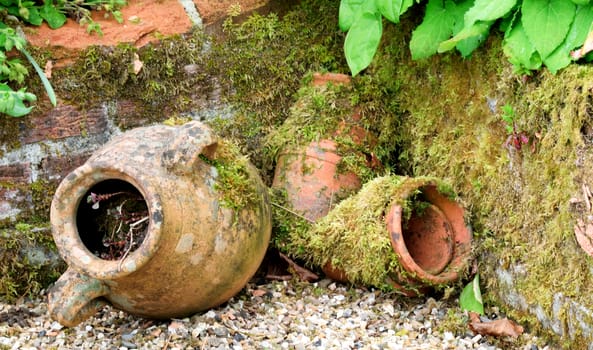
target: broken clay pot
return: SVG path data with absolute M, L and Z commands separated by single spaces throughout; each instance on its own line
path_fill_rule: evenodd
M 107 303 L 127 312 L 144 317 L 162 319 L 187 316 L 223 303 L 239 292 L 256 271 L 264 256 L 271 235 L 271 212 L 266 190 L 254 167 L 241 157 L 224 155 L 234 164 L 244 161 L 243 174 L 248 182 L 246 198 L 256 198 L 241 206 L 227 206 L 222 199 L 222 179 L 215 166 L 225 143 L 217 141 L 209 128 L 198 122 L 192 122 L 175 127 L 161 125 L 135 129 L 118 136 L 94 153 L 86 163 L 68 175 L 57 189 L 51 207 L 51 221 L 54 238 L 60 253 L 70 267 L 55 284 L 49 295 L 49 311 L 53 319 L 66 326 L 73 326 L 91 316 Z M 97 219 L 98 213 L 117 223 L 108 230 L 103 229 L 108 223 Z M 117 256 L 110 250 L 119 244 L 130 246 Z M 108 239 L 124 226 L 123 235 L 118 242 Z M 119 197 L 123 198 L 108 209 L 109 201 Z M 141 206 L 131 207 L 132 202 L 140 202 Z M 145 223 L 142 235 L 137 229 Z
M 465 221 L 463 207 L 448 195 L 439 192 L 439 182 L 434 178 L 414 178 L 402 177 L 397 192 L 397 198 L 391 198 L 389 203 L 385 203 L 385 215 L 376 218 L 384 222 L 385 234 L 389 236 L 393 251 L 396 255 L 400 270 L 391 270 L 388 283 L 402 294 L 409 296 L 415 296 L 427 292 L 431 287 L 448 284 L 459 279 L 468 268 L 471 256 L 472 233 Z M 322 268 L 327 277 L 344 282 L 349 280 L 344 267 L 333 266 L 330 259 Z M 361 194 L 353 195 L 353 201 Z M 405 209 L 406 205 L 416 209 Z M 348 217 L 341 220 L 349 221 Z

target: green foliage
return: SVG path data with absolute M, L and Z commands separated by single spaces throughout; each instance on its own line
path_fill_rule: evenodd
M 504 34 L 503 51 L 515 68 L 515 72 L 528 73 L 545 65 L 553 74 L 575 60 L 570 55 L 571 51 L 582 45 L 591 29 L 593 18 L 593 6 L 590 1 L 580 0 L 503 0 L 499 1 L 479 0 L 427 0 L 423 20 L 413 32 L 409 45 L 413 59 L 422 59 L 435 54 L 457 49 L 463 57 L 468 57 L 485 40 L 495 23 L 500 22 L 498 27 Z M 345 55 L 353 76 L 370 65 L 377 50 L 382 33 L 382 17 L 397 24 L 401 15 L 413 4 L 413 0 L 341 0 L 339 19 L 340 30 L 348 31 L 344 48 Z
M 51 29 L 55 29 L 64 25 L 67 18 L 66 14 L 76 18 L 82 24 L 87 24 L 87 31 L 102 34 L 99 26 L 92 21 L 89 8 L 104 10 L 121 23 L 122 17 L 119 8 L 125 4 L 125 0 L 90 0 L 86 1 L 74 0 L 45 0 L 41 5 L 34 1 L 8 0 L 0 0 L 0 14 L 4 15 L 0 25 L 0 112 L 13 117 L 20 117 L 30 113 L 33 107 L 27 105 L 37 100 L 36 95 L 26 92 L 26 88 L 21 88 L 15 91 L 9 84 L 13 83 L 21 84 L 28 73 L 27 69 L 21 63 L 19 59 L 8 59 L 5 53 L 15 49 L 20 51 L 27 59 L 34 68 L 40 78 L 52 105 L 56 106 L 57 100 L 53 89 L 49 81 L 35 60 L 25 48 L 27 41 L 13 28 L 8 27 L 4 22 L 14 25 L 21 23 L 38 26 L 45 21 Z
M 484 308 L 479 283 L 479 274 L 476 274 L 473 280 L 465 286 L 460 295 L 459 300 L 460 305 L 461 309 L 478 313 L 483 316 L 484 312 Z

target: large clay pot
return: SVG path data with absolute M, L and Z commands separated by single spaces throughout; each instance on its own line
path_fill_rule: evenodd
M 67 176 L 57 189 L 50 209 L 53 235 L 60 253 L 69 265 L 69 269 L 56 283 L 49 294 L 49 309 L 51 316 L 65 326 L 73 326 L 89 317 L 105 304 L 110 303 L 115 307 L 140 316 L 160 319 L 186 316 L 221 304 L 239 292 L 256 271 L 264 256 L 271 235 L 271 214 L 266 190 L 255 169 L 242 157 L 232 156 L 233 152 L 224 152 L 227 163 L 244 164 L 237 176 L 242 177 L 247 185 L 243 205 L 226 205 L 223 191 L 227 187 L 215 165 L 224 161 L 219 154 L 227 144 L 218 142 L 208 127 L 198 122 L 192 122 L 179 127 L 161 125 L 134 129 L 115 138 L 100 149 L 83 165 Z M 128 227 L 130 241 L 138 240 L 136 249 L 129 248 L 115 259 L 107 257 L 112 253 L 105 250 L 105 245 L 117 245 L 105 238 L 113 233 L 101 231 L 103 223 L 97 220 L 97 215 L 108 200 L 97 201 L 108 194 L 115 198 L 123 193 L 131 198 L 117 205 L 117 212 L 103 210 L 102 214 L 128 225 L 146 223 L 143 237 Z M 145 212 L 126 213 L 124 222 L 123 208 L 132 201 L 144 202 Z
M 443 192 L 444 185 L 436 179 L 424 177 L 416 178 L 391 176 L 377 179 L 365 185 L 361 191 L 336 208 L 320 222 L 320 227 L 329 227 L 332 231 L 337 226 L 337 230 L 332 232 L 317 229 L 316 233 L 322 235 L 321 240 L 328 245 L 335 244 L 323 235 L 337 237 L 341 234 L 350 234 L 348 228 L 361 226 L 358 216 L 371 216 L 372 220 L 383 227 L 382 234 L 389 237 L 390 245 L 397 259 L 397 268 L 387 271 L 387 283 L 403 294 L 411 296 L 421 294 L 432 287 L 446 285 L 460 278 L 467 271 L 471 255 L 472 233 L 465 220 L 463 207 L 456 201 L 453 194 Z M 385 247 L 378 244 L 374 246 L 369 245 L 368 251 L 353 252 L 353 240 L 349 237 L 343 247 L 335 247 L 331 256 L 325 256 L 323 269 L 328 277 L 341 281 L 350 280 L 349 271 L 348 261 L 355 262 L 361 254 L 381 254 Z M 368 207 L 369 215 L 354 211 L 350 208 L 365 208 L 370 196 L 377 193 L 376 188 L 384 189 L 384 199 L 372 207 Z M 338 240 L 337 245 L 343 244 Z
M 330 209 L 342 199 L 356 192 L 361 186 L 361 179 L 353 171 L 340 171 L 339 165 L 343 158 L 338 145 L 333 139 L 346 135 L 356 144 L 362 144 L 366 142 L 374 142 L 371 135 L 359 124 L 360 115 L 354 108 L 349 120 L 342 120 L 334 131 L 321 140 L 312 141 L 308 144 L 298 148 L 286 148 L 280 152 L 277 161 L 272 187 L 285 190 L 288 202 L 293 209 L 307 219 L 312 222 L 326 215 Z M 346 85 L 350 83 L 350 76 L 336 73 L 314 73 L 311 85 L 316 88 L 323 89 L 329 84 L 340 85 Z M 349 149 L 349 152 L 360 153 Z

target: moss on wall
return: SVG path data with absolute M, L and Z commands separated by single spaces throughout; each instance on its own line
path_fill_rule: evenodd
M 398 112 L 392 124 L 398 126 L 399 169 L 411 176 L 435 176 L 450 183 L 473 215 L 477 253 L 483 257 L 479 261 L 488 301 L 499 302 L 508 291 L 497 281 L 495 269 L 521 266 L 527 272 L 517 277 L 515 287 L 529 305 L 540 305 L 549 319 L 556 318 L 552 306 L 555 294 L 560 293 L 589 309 L 593 309 L 591 260 L 576 243 L 573 227 L 577 219 L 591 214 L 584 212 L 581 188 L 592 175 L 591 111 L 593 67 L 573 65 L 554 76 L 545 71 L 530 77 L 515 76 L 500 50 L 500 42 L 494 37 L 468 61 L 451 54 L 413 62 L 401 44 L 409 33 L 405 23 L 397 28 L 390 27 L 385 35 L 384 46 L 369 73 L 389 85 L 396 79 L 401 90 L 393 96 Z M 506 103 L 515 110 L 517 132 L 529 138 L 529 143 L 519 148 L 508 142 L 509 134 L 502 119 L 502 107 Z M 508 309 L 509 313 L 537 328 L 536 318 L 521 310 Z M 579 349 L 593 340 L 577 336 L 566 340 L 566 346 Z

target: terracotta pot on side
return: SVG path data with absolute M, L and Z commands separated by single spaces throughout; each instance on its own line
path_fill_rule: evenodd
M 322 140 L 318 142 L 312 142 L 300 152 L 282 154 L 278 160 L 272 187 L 285 189 L 287 198 L 293 209 L 312 222 L 326 215 L 338 198 L 343 197 L 350 193 L 353 193 L 361 187 L 361 182 L 357 175 L 351 172 L 343 173 L 338 173 L 338 165 L 342 158 L 336 151 L 336 143 L 330 140 Z
M 66 326 L 73 326 L 91 316 L 107 303 L 122 310 L 144 317 L 161 319 L 187 316 L 223 303 L 239 292 L 256 271 L 264 256 L 271 235 L 271 211 L 266 189 L 253 166 L 244 162 L 249 184 L 246 197 L 257 198 L 239 207 L 224 206 L 218 184 L 223 181 L 212 162 L 219 160 L 217 152 L 221 147 L 208 127 L 195 121 L 178 127 L 161 125 L 131 130 L 115 138 L 100 149 L 83 165 L 68 175 L 57 189 L 51 207 L 51 220 L 53 235 L 60 253 L 70 267 L 56 283 L 49 293 L 49 310 L 51 317 Z M 136 223 L 146 222 L 144 238 L 132 231 L 117 243 L 107 239 L 114 231 L 101 229 L 103 222 L 96 219 L 102 209 L 108 219 Z M 114 259 L 96 253 L 109 246 L 129 240 L 139 240 L 139 246 Z M 107 208 L 107 194 L 114 198 L 123 194 L 130 196 L 110 212 Z M 145 202 L 144 210 L 139 217 L 130 208 L 131 202 Z M 94 204 L 89 202 L 102 196 L 106 198 Z M 232 163 L 243 161 L 232 156 Z
M 293 209 L 312 222 L 326 215 L 333 205 L 358 190 L 361 186 L 361 182 L 358 176 L 352 172 L 339 172 L 338 166 L 342 158 L 336 142 L 331 139 L 346 132 L 354 143 L 361 144 L 370 138 L 368 132 L 358 124 L 348 125 L 342 121 L 335 132 L 327 138 L 311 142 L 304 147 L 294 150 L 285 150 L 280 153 L 277 162 L 272 187 L 286 190 L 288 201 Z M 348 75 L 333 73 L 314 73 L 311 85 L 317 87 L 322 87 L 328 84 L 349 84 L 351 79 Z M 358 122 L 361 116 L 354 109 L 351 118 L 354 123 Z
M 393 205 L 385 207 L 385 216 L 377 219 L 383 221 L 385 226 L 385 234 L 389 236 L 392 248 L 402 271 L 390 271 L 388 283 L 401 293 L 410 296 L 415 296 L 428 291 L 431 287 L 448 284 L 460 278 L 467 270 L 471 256 L 471 248 L 472 236 L 470 228 L 465 224 L 464 210 L 456 201 L 438 191 L 439 184 L 435 179 L 427 178 L 405 178 L 400 185 L 401 190 L 397 192 L 398 198 L 392 198 Z M 419 191 L 425 206 L 421 213 L 413 212 L 409 218 L 405 220 L 403 203 Z M 333 266 L 329 261 L 323 268 L 324 273 L 331 278 L 342 282 L 349 281 L 345 269 Z

